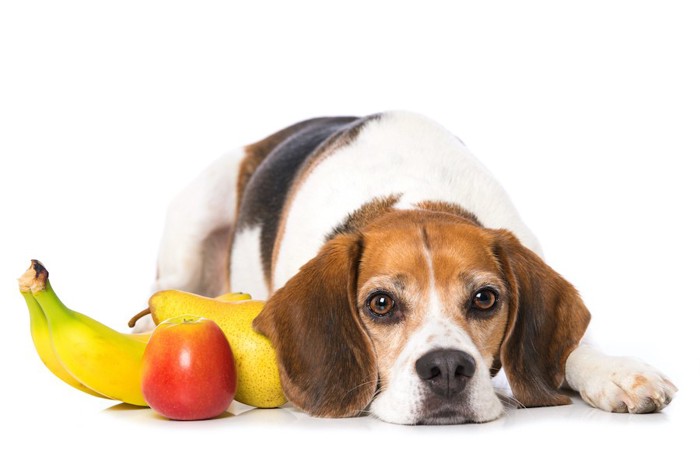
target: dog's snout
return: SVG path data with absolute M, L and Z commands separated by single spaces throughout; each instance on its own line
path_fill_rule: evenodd
M 468 381 L 474 374 L 476 370 L 476 364 L 474 358 L 470 355 L 462 351 L 454 349 L 438 349 L 427 353 L 418 359 L 415 365 L 418 376 L 427 384 L 433 392 L 442 397 L 449 398 L 463 391 Z

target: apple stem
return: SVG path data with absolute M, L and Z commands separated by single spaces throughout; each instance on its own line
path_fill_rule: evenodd
M 150 308 L 146 308 L 146 309 L 140 312 L 134 316 L 129 320 L 128 325 L 131 328 L 133 328 L 138 320 L 143 317 L 151 313 Z

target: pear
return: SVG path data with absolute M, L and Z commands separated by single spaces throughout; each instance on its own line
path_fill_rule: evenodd
M 250 294 L 241 292 L 229 292 L 214 298 L 217 300 L 228 302 L 234 302 L 253 299 Z
M 187 314 L 207 318 L 214 321 L 224 332 L 233 352 L 238 378 L 238 386 L 235 397 L 237 401 L 251 406 L 265 408 L 279 407 L 285 403 L 286 399 L 282 390 L 275 352 L 269 340 L 252 328 L 252 321 L 261 311 L 265 302 L 258 300 L 238 300 L 227 302 L 219 297 L 215 299 L 177 290 L 163 290 L 155 293 L 149 300 L 149 310 L 156 325 L 167 319 Z

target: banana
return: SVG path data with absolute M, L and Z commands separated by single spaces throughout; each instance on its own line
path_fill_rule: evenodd
M 29 290 L 21 290 L 21 293 L 27 304 L 30 315 L 30 329 L 33 342 L 36 350 L 41 360 L 50 371 L 61 380 L 73 387 L 91 395 L 98 397 L 106 397 L 87 387 L 75 378 L 65 369 L 55 353 L 50 337 L 47 319 L 43 311 Z
M 29 291 L 45 315 L 52 345 L 55 354 L 65 370 L 75 379 L 90 389 L 109 398 L 118 400 L 134 405 L 147 406 L 141 391 L 141 361 L 146 345 L 147 336 L 143 336 L 121 333 L 87 316 L 69 309 L 63 304 L 55 293 L 48 279 L 48 272 L 39 261 L 32 260 L 31 266 L 20 278 L 20 290 Z

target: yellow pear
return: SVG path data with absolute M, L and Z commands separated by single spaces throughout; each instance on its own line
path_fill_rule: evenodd
M 241 292 L 229 292 L 214 298 L 217 300 L 228 302 L 234 302 L 253 299 L 250 294 Z
M 220 298 L 210 298 L 177 290 L 166 290 L 155 293 L 149 300 L 149 308 L 156 325 L 167 319 L 187 314 L 211 319 L 221 328 L 228 340 L 234 355 L 238 378 L 238 386 L 235 398 L 239 402 L 256 407 L 270 408 L 282 406 L 286 401 L 281 385 L 275 352 L 269 340 L 252 329 L 252 321 L 261 311 L 265 302 L 257 300 L 239 300 L 228 302 Z

